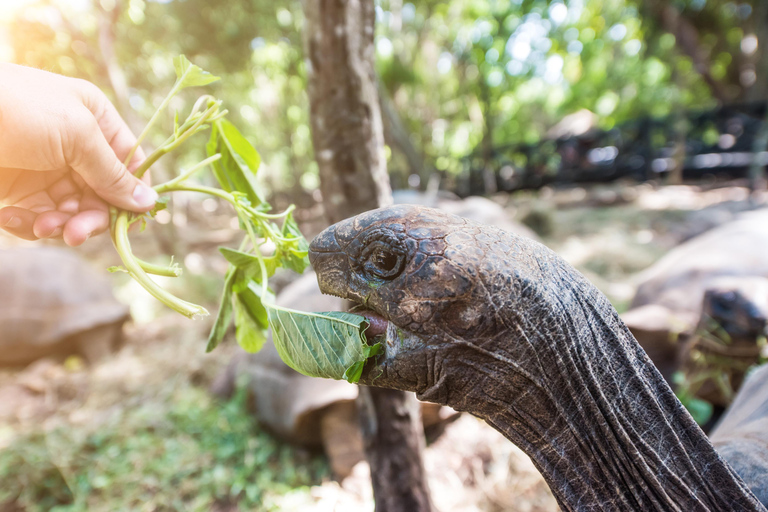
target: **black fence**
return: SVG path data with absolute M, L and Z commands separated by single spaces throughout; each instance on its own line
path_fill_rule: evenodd
M 765 137 L 763 126 L 766 118 L 766 102 L 722 107 L 711 111 L 685 112 L 663 118 L 643 118 L 622 125 L 608 131 L 594 129 L 583 135 L 542 141 L 532 145 L 518 144 L 495 147 L 488 153 L 476 152 L 462 159 L 463 171 L 458 177 L 444 177 L 443 186 L 462 196 L 481 194 L 495 190 L 506 191 L 538 188 L 548 184 L 602 182 L 625 178 L 643 181 L 662 178 L 682 164 L 682 178 L 688 180 L 746 177 L 753 162 L 763 167 L 768 163 L 768 153 L 763 142 L 756 144 L 760 136 Z

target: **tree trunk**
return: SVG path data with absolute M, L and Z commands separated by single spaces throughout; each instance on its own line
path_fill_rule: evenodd
M 370 209 L 390 204 L 392 200 L 383 147 L 383 133 L 374 66 L 374 49 L 373 42 L 375 14 L 373 0 L 305 0 L 303 4 L 306 18 L 305 42 L 312 134 L 321 182 L 321 190 L 329 222 L 336 222 Z
M 421 458 L 421 454 L 425 443 L 423 430 L 420 419 L 420 406 L 414 394 L 387 389 L 361 386 L 357 403 L 366 455 L 371 468 L 373 488 L 377 512 L 430 511 L 431 506 L 426 479 Z
M 305 23 L 305 44 L 313 142 L 320 175 L 321 189 L 327 220 L 332 223 L 374 208 L 391 204 L 392 200 L 384 153 L 382 124 L 374 65 L 374 29 L 375 13 L 373 0 L 304 0 Z M 361 388 L 361 397 L 358 401 L 367 457 L 370 464 L 377 512 L 428 512 L 431 508 L 420 452 L 424 444 L 423 433 L 414 397 L 398 392 Z

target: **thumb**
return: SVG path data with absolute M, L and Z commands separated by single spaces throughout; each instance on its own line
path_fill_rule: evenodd
M 90 111 L 86 112 L 76 128 L 67 160 L 70 167 L 93 189 L 95 193 L 107 202 L 122 209 L 139 212 L 147 211 L 153 207 L 158 195 L 151 187 L 134 176 L 130 172 L 117 157 Z

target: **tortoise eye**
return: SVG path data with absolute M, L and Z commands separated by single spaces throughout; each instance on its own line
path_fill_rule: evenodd
M 391 272 L 395 269 L 397 265 L 399 260 L 398 256 L 392 253 L 383 251 L 377 251 L 371 258 L 373 264 L 378 268 L 387 272 Z
M 403 252 L 399 247 L 392 247 L 380 241 L 375 241 L 366 248 L 364 256 L 363 271 L 372 278 L 387 280 L 393 279 L 401 273 L 404 267 L 405 259 Z

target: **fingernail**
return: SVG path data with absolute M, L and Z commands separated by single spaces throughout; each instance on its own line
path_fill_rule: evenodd
M 143 183 L 137 185 L 133 193 L 133 198 L 136 203 L 138 207 L 148 207 L 153 206 L 158 198 L 158 194 L 155 190 Z
M 12 229 L 20 227 L 22 223 L 22 221 L 19 217 L 15 216 L 11 216 L 4 224 L 3 227 L 6 228 Z
M 62 227 L 56 227 L 52 232 L 45 236 L 45 238 L 54 238 L 60 236 L 61 236 L 62 232 L 63 232 Z

